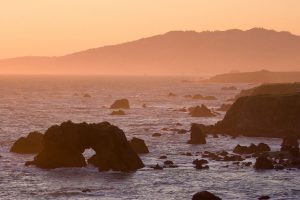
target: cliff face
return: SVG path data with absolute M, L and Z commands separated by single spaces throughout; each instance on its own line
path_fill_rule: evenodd
M 226 114 L 223 120 L 219 122 L 214 126 L 201 128 L 207 132 L 216 133 L 224 133 L 232 135 L 257 136 L 258 137 L 282 137 L 290 135 L 295 135 L 300 139 L 300 95 L 267 95 L 247 96 L 239 98 L 231 107 Z

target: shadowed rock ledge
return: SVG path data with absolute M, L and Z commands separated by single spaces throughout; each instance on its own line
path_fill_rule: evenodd
M 84 157 L 82 154 L 85 149 L 92 148 L 96 153 L 88 161 L 97 167 L 98 167 L 99 171 L 105 171 L 109 170 L 120 171 L 133 171 L 138 169 L 144 167 L 143 163 L 131 147 L 123 131 L 117 127 L 107 122 L 89 124 L 87 123 L 75 123 L 68 121 L 58 125 L 51 126 L 46 132 L 43 139 L 44 147 L 42 151 L 31 161 L 27 162 L 26 165 L 36 165 L 37 167 L 49 169 L 64 167 L 83 167 L 87 165 Z
M 206 126 L 201 124 L 198 125 L 204 133 L 219 133 L 233 135 L 241 135 L 253 137 L 277 137 L 281 138 L 289 135 L 293 135 L 299 138 L 300 134 L 300 95 L 294 95 L 261 95 L 240 97 L 231 107 L 225 115 L 224 119 L 213 125 Z

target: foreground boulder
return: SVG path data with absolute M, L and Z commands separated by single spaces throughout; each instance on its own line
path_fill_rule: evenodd
M 190 140 L 189 139 L 188 144 L 206 144 L 206 135 L 202 132 L 201 127 L 200 128 L 197 124 L 193 123 L 191 126 L 191 131 L 190 129 L 191 133 Z
M 267 144 L 263 143 L 259 143 L 258 145 L 252 144 L 248 147 L 246 146 L 238 145 L 234 148 L 233 152 L 235 153 L 242 154 L 248 154 L 259 153 L 266 152 L 271 150 L 269 146 Z
M 42 142 L 43 136 L 43 134 L 39 132 L 31 132 L 26 136 L 28 137 L 22 137 L 17 140 L 13 145 L 10 150 L 10 152 L 12 152 L 22 154 L 33 154 L 38 153 L 42 150 L 43 146 Z
M 294 135 L 298 138 L 300 138 L 300 95 L 260 95 L 256 96 L 247 96 L 239 98 L 231 107 L 227 112 L 223 120 L 212 126 L 203 126 L 203 131 L 207 133 L 223 133 L 231 135 L 241 135 L 255 137 L 284 137 L 290 135 Z
M 95 165 L 101 171 L 113 170 L 116 171 L 132 171 L 144 167 L 143 163 L 131 147 L 123 131 L 107 122 L 89 124 L 85 123 L 74 123 L 69 121 L 61 124 L 50 127 L 45 133 L 43 138 L 44 148 L 34 159 L 35 160 L 25 163 L 28 165 L 32 164 L 38 167 L 48 169 L 64 167 L 83 167 L 87 165 L 84 157 L 82 154 L 85 149 L 91 148 L 97 153 L 89 159 L 89 163 Z
M 129 102 L 127 99 L 119 99 L 121 100 L 117 100 L 109 107 L 112 109 L 130 109 Z
M 144 154 L 149 153 L 148 147 L 146 145 L 144 140 L 134 137 L 130 140 L 130 144 L 133 150 L 138 154 Z
M 216 115 L 204 105 L 202 103 L 201 107 L 199 106 L 189 108 L 189 110 L 191 117 L 213 117 Z
M 217 196 L 207 191 L 201 191 L 203 192 L 199 192 L 193 195 L 192 200 L 220 200 L 222 199 Z

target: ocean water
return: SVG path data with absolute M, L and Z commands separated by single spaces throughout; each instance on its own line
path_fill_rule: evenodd
M 235 139 L 224 136 L 213 138 L 209 136 L 205 145 L 190 145 L 186 143 L 189 138 L 189 134 L 178 134 L 171 131 L 162 131 L 161 128 L 182 128 L 188 130 L 192 122 L 212 124 L 224 118 L 224 113 L 212 118 L 192 118 L 187 113 L 176 111 L 176 109 L 204 104 L 213 109 L 217 108 L 228 99 L 232 97 L 242 89 L 252 87 L 248 84 L 234 84 L 239 89 L 235 91 L 224 91 L 220 89 L 231 84 L 206 84 L 194 82 L 182 82 L 183 77 L 111 77 L 105 76 L 83 77 L 51 76 L 0 76 L 0 199 L 144 199 L 191 199 L 192 195 L 198 191 L 207 190 L 217 195 L 223 199 L 256 199 L 262 195 L 268 195 L 273 199 L 300 199 L 300 170 L 262 171 L 256 171 L 251 167 L 240 168 L 229 162 L 223 162 L 209 161 L 210 170 L 194 170 L 192 161 L 201 156 L 196 156 L 194 152 L 225 150 L 231 152 L 234 146 L 238 144 L 246 145 L 262 142 L 266 143 L 274 150 L 279 149 L 281 140 L 272 138 L 253 138 L 239 137 Z M 23 163 L 33 159 L 34 155 L 21 155 L 8 152 L 15 139 L 28 134 L 31 131 L 44 131 L 52 125 L 60 123 L 67 120 L 71 120 L 75 122 L 98 122 L 107 121 L 123 129 L 128 139 L 134 136 L 144 139 L 151 153 L 140 156 L 146 167 L 135 172 L 130 173 L 112 172 L 100 172 L 95 168 L 91 166 L 84 168 L 63 168 L 51 170 L 40 169 L 33 166 L 25 167 Z M 124 111 L 128 114 L 124 116 L 111 116 L 109 107 L 112 102 L 120 98 L 128 98 L 132 109 Z M 167 155 L 179 168 L 159 170 L 153 170 L 150 166 L 156 164 L 162 164 L 164 160 L 157 159 L 162 155 Z M 209 101 L 186 99 L 183 95 L 198 94 L 216 96 L 217 100 Z M 92 150 L 86 150 L 84 154 L 87 158 L 93 154 Z M 151 137 L 154 132 L 162 133 L 162 137 Z M 176 93 L 178 97 L 168 97 L 169 92 Z M 184 152 L 191 152 L 193 156 L 180 155 Z M 91 95 L 90 99 L 82 96 L 86 93 Z M 143 103 L 148 104 L 148 108 L 142 108 Z M 85 193 L 81 191 L 88 188 L 90 192 Z M 182 123 L 181 127 L 175 123 Z

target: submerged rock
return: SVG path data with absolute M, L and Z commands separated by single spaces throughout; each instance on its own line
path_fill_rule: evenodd
M 116 100 L 110 107 L 112 109 L 130 109 L 129 102 L 127 99 L 118 99 L 120 100 Z
M 26 137 L 22 137 L 17 140 L 13 145 L 10 150 L 10 152 L 12 152 L 22 154 L 33 154 L 38 153 L 42 150 L 43 146 L 42 142 L 43 136 L 43 134 L 39 132 L 30 132 Z
M 191 131 L 190 140 L 187 142 L 190 144 L 206 144 L 206 135 L 202 132 L 201 127 L 200 127 L 196 124 L 194 122 L 191 126 Z
M 202 96 L 201 94 L 197 94 L 193 96 L 192 95 L 192 99 L 197 100 L 216 100 L 217 98 L 213 96 Z
M 58 125 L 51 126 L 45 133 L 43 138 L 44 148 L 31 162 L 25 163 L 28 164 L 36 165 L 37 167 L 49 169 L 64 167 L 83 167 L 87 165 L 84 157 L 82 154 L 85 149 L 91 148 L 97 153 L 88 160 L 88 162 L 98 167 L 99 171 L 105 171 L 109 170 L 120 171 L 133 171 L 138 169 L 144 167 L 143 163 L 131 147 L 123 131 L 117 127 L 112 125 L 108 122 L 104 122 L 96 124 L 80 123 L 75 123 L 68 121 Z
M 115 110 L 117 111 L 111 111 L 113 112 L 109 115 L 125 115 L 125 112 L 122 110 Z
M 133 150 L 138 154 L 144 154 L 149 153 L 148 147 L 146 145 L 144 140 L 134 137 L 130 140 L 130 144 Z
M 239 98 L 231 107 L 227 112 L 223 120 L 212 126 L 204 126 L 203 130 L 206 133 L 225 133 L 231 135 L 241 135 L 255 137 L 282 137 L 291 135 L 295 135 L 298 139 L 300 135 L 300 95 L 259 95 L 257 96 L 247 96 Z
M 193 195 L 192 200 L 221 200 L 221 198 L 207 191 L 201 191 L 203 192 L 199 192 Z
M 202 103 L 201 107 L 199 106 L 189 108 L 189 110 L 191 117 L 213 117 L 216 115 L 204 105 Z

